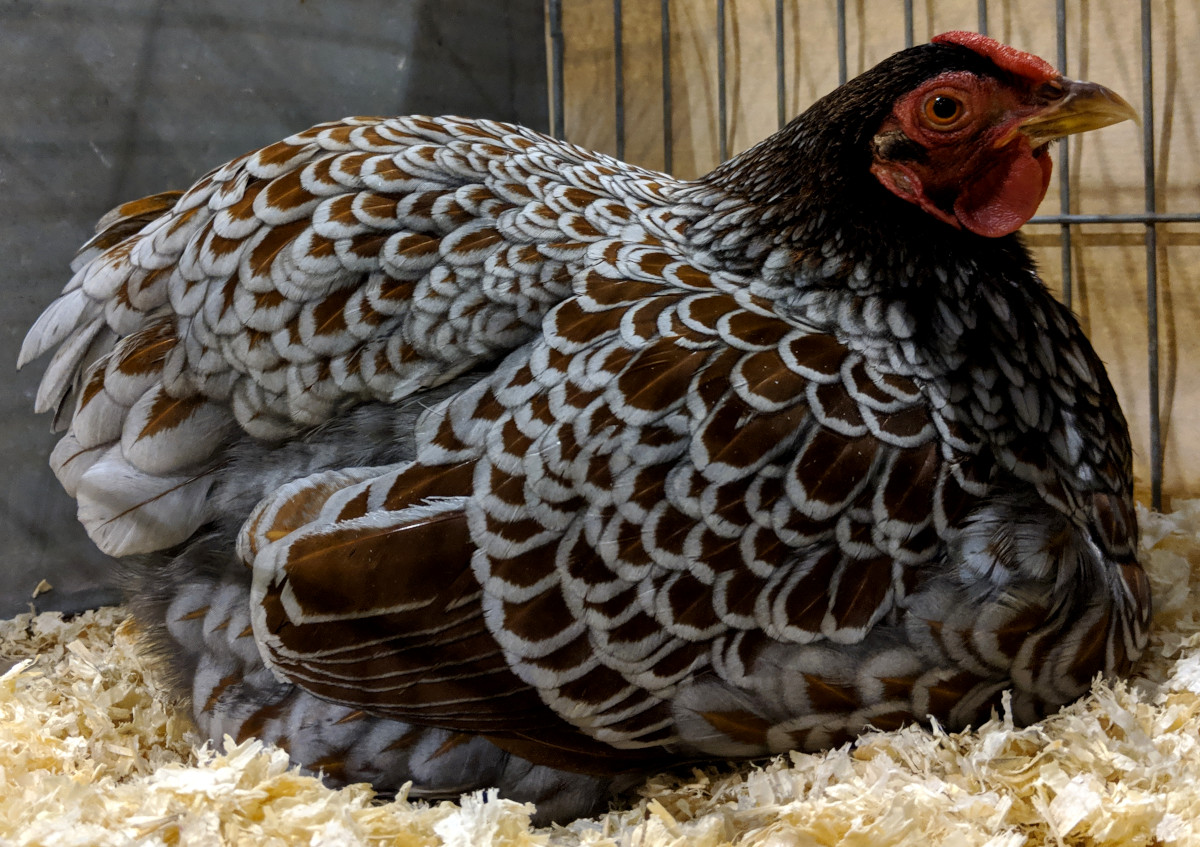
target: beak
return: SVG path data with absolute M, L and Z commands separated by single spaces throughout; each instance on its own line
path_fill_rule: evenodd
M 1095 83 L 1072 80 L 1061 76 L 1056 82 L 1062 90 L 1061 95 L 1033 114 L 1016 124 L 1011 132 L 1005 134 L 1004 143 L 1009 143 L 1018 131 L 1027 136 L 1033 148 L 1068 135 L 1097 129 L 1127 120 L 1133 120 L 1140 124 L 1139 116 L 1130 104 L 1112 90 Z

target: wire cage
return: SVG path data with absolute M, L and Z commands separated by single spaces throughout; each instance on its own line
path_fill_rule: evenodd
M 1156 81 L 1154 73 L 1154 2 L 1140 0 L 1137 55 L 1141 86 L 1141 211 L 1081 214 L 1077 197 L 1077 176 L 1069 138 L 1057 142 L 1057 209 L 1044 209 L 1028 223 L 1025 232 L 1057 235 L 1057 292 L 1067 306 L 1079 307 L 1079 293 L 1075 284 L 1080 232 L 1126 224 L 1138 226 L 1144 247 L 1144 363 L 1145 441 L 1137 446 L 1146 456 L 1149 501 L 1154 509 L 1162 510 L 1164 458 L 1159 312 L 1160 225 L 1171 223 L 1200 224 L 1200 204 L 1183 211 L 1164 212 L 1156 187 Z M 681 102 L 677 91 L 680 74 L 673 51 L 672 25 L 680 10 L 679 0 L 593 0 L 593 15 L 611 14 L 611 42 L 607 45 L 593 32 L 584 34 L 564 24 L 564 0 L 547 0 L 552 130 L 557 137 L 576 140 L 568 123 L 574 93 L 564 70 L 581 34 L 593 49 L 611 50 L 611 134 L 609 151 L 625 159 L 630 125 L 627 106 L 629 95 L 627 46 L 630 41 L 629 12 L 637 10 L 645 23 L 647 7 L 657 5 L 662 122 L 658 133 L 661 152 L 655 164 L 672 173 L 679 141 L 678 112 L 692 107 L 691 101 Z M 715 55 L 715 86 L 712 92 L 716 124 L 716 159 L 723 161 L 737 151 L 731 150 L 729 52 L 738 37 L 729 26 L 738 5 L 737 0 L 703 0 L 701 15 L 709 15 L 711 40 Z M 802 79 L 788 71 L 788 59 L 799 47 L 791 43 L 789 20 L 801 6 L 806 13 L 817 4 L 788 0 L 773 0 L 774 102 L 776 125 L 781 126 L 797 112 L 788 105 Z M 825 33 L 826 59 L 831 65 L 836 55 L 837 83 L 845 82 L 853 72 L 849 46 L 850 15 L 862 15 L 862 0 L 849 11 L 846 0 L 832 0 L 833 32 Z M 932 0 L 915 8 L 914 0 L 903 0 L 903 33 L 891 33 L 894 50 L 917 42 L 917 18 L 923 13 L 927 21 L 933 18 Z M 1066 74 L 1069 69 L 1068 0 L 1054 0 L 1055 65 Z M 987 0 L 975 0 L 974 25 L 983 34 L 989 34 L 989 5 Z M 648 131 L 641 120 L 637 130 Z

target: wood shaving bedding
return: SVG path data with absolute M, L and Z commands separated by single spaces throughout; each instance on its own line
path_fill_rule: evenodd
M 689 777 L 653 777 L 618 811 L 550 830 L 529 827 L 531 807 L 475 793 L 457 803 L 381 802 L 366 784 L 335 790 L 289 767 L 286 753 L 258 742 L 205 746 L 154 678 L 154 669 L 138 651 L 138 632 L 121 608 L 109 607 L 67 618 L 55 613 L 23 615 L 0 624 L 0 845 L 456 845 L 610 845 L 624 847 L 716 847 L 729 844 L 786 847 L 904 844 L 1003 847 L 1027 845 L 1200 845 L 1200 558 L 1200 499 L 1163 516 L 1141 511 L 1143 558 L 1153 586 L 1156 609 L 1152 641 L 1132 680 L 1096 684 L 1090 695 L 1030 728 L 1015 728 L 1003 714 L 973 732 L 951 733 L 914 727 L 864 736 L 857 744 L 814 755 L 794 754 L 758 764 L 697 769 Z

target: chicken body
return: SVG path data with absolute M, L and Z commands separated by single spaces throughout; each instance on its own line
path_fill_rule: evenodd
M 97 545 L 129 563 L 132 602 L 172 665 L 203 733 L 278 741 L 306 768 L 433 797 L 489 786 L 538 804 L 542 820 L 588 813 L 637 775 L 672 763 L 815 749 L 931 716 L 953 729 L 982 721 L 1010 689 L 1014 716 L 1026 722 L 1084 693 L 1096 673 L 1123 673 L 1144 647 L 1150 594 L 1137 558 L 1128 432 L 1108 378 L 1071 313 L 1049 296 L 1013 230 L 1034 211 L 1050 173 L 1043 140 L 1030 128 L 1075 95 L 1038 60 L 974 35 L 955 34 L 895 56 L 820 101 L 779 133 L 695 182 L 642 170 L 512 125 L 452 118 L 349 119 L 316 127 L 218 168 L 187 191 L 130 203 L 104 218 L 65 291 L 28 334 L 23 362 L 57 346 L 37 401 L 68 427 L 51 461 Z

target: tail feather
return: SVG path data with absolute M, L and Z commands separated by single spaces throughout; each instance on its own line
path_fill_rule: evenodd
M 48 366 L 40 384 L 35 401 L 35 410 L 39 413 L 58 410 L 80 377 L 80 365 L 93 342 L 105 326 L 101 320 L 93 320 L 77 326 L 60 346 Z
M 80 326 L 93 322 L 101 312 L 101 305 L 78 289 L 63 294 L 49 305 L 26 334 L 19 354 L 17 366 L 21 368 L 60 343 Z
M 72 271 L 79 271 L 99 255 L 133 235 L 155 220 L 165 215 L 175 207 L 184 192 L 178 191 L 168 191 L 119 205 L 100 218 L 95 227 L 95 235 L 80 248 L 71 264 Z

